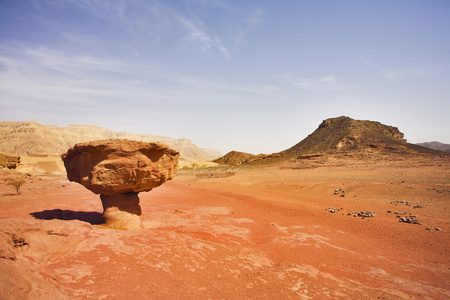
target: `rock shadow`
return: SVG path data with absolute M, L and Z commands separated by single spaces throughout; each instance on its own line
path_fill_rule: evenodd
M 29 214 L 37 219 L 46 220 L 51 220 L 55 219 L 64 220 L 77 220 L 90 223 L 92 225 L 99 225 L 104 223 L 103 214 L 98 212 L 92 212 L 76 211 L 68 210 L 55 209 L 51 210 L 46 210 L 39 212 L 33 212 Z

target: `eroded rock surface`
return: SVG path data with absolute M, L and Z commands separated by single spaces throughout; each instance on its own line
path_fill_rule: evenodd
M 62 156 L 69 180 L 77 182 L 96 194 L 100 194 L 104 210 L 105 223 L 108 227 L 124 229 L 134 229 L 142 227 L 138 193 L 150 190 L 161 185 L 166 181 L 171 179 L 177 170 L 177 160 L 179 156 L 178 152 L 161 143 L 148 143 L 124 140 L 102 140 L 77 144 Z
M 0 152 L 0 167 L 2 167 L 10 169 L 16 169 L 18 165 L 19 167 L 20 161 L 20 157 L 12 154 Z

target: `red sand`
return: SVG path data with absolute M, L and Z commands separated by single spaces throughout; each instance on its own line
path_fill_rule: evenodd
M 174 180 L 150 192 L 140 194 L 145 229 L 126 231 L 104 229 L 100 226 L 102 209 L 99 197 L 75 183 L 69 183 L 63 178 L 47 177 L 34 179 L 23 187 L 23 195 L 12 195 L 13 189 L 5 185 L 0 185 L 0 229 L 2 245 L 0 249 L 0 298 L 5 299 L 150 299 L 246 299 L 445 299 L 450 298 L 449 232 L 450 166 L 448 158 L 409 161 L 350 163 L 340 166 L 303 169 L 258 168 L 233 170 L 234 176 L 223 178 L 204 178 L 179 173 Z M 400 223 L 395 212 L 415 215 L 423 225 Z M 377 216 L 364 219 L 347 215 L 348 212 L 372 211 Z M 338 187 L 345 191 L 345 198 L 333 193 Z M 343 209 L 331 214 L 327 208 Z

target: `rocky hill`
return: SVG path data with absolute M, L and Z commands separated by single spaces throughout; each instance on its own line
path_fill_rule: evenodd
M 416 144 L 423 147 L 425 147 L 436 150 L 450 153 L 450 144 L 446 144 L 435 141 L 430 142 L 418 143 Z
M 286 160 L 312 156 L 322 154 L 327 154 L 340 153 L 352 151 L 363 151 L 368 149 L 379 152 L 402 153 L 425 153 L 442 154 L 442 152 L 437 151 L 417 145 L 407 143 L 403 134 L 396 127 L 385 125 L 374 121 L 356 120 L 343 116 L 342 117 L 332 118 L 323 121 L 315 131 L 299 143 L 284 151 L 267 155 L 244 155 L 237 152 L 229 153 L 223 157 L 215 161 L 224 164 L 227 159 L 232 161 L 233 165 L 259 162 L 261 161 L 272 162 L 275 160 Z
M 302 141 L 290 148 L 282 152 L 283 156 L 300 155 L 318 153 L 330 153 L 361 149 L 370 147 L 376 148 L 388 145 L 405 145 L 407 144 L 403 134 L 395 127 L 384 125 L 378 122 L 370 121 L 355 120 L 349 117 L 341 116 L 343 117 L 331 118 L 323 121 L 315 131 Z
M 255 155 L 247 153 L 235 151 L 231 151 L 225 155 L 213 161 L 220 164 L 231 165 L 238 165 L 248 160 L 249 159 L 256 157 Z
M 50 125 L 42 125 L 33 121 L 27 122 L 0 122 L 0 151 L 20 155 L 37 155 L 60 154 L 65 152 L 72 146 L 77 143 L 106 139 L 124 139 L 148 142 L 161 142 L 180 152 L 181 158 L 194 161 L 199 160 L 211 160 L 221 156 L 219 152 L 209 149 L 201 149 L 187 139 L 176 139 L 161 136 L 144 134 L 137 134 L 126 132 L 120 132 L 93 125 L 79 125 L 73 124 L 66 127 L 62 127 Z

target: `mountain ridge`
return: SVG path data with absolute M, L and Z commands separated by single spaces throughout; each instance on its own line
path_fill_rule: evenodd
M 436 150 L 450 153 L 450 144 L 447 144 L 436 141 L 433 141 L 429 142 L 417 143 L 415 144 L 424 147 L 425 147 Z
M 147 142 L 161 142 L 180 152 L 182 158 L 188 160 L 211 160 L 221 156 L 220 152 L 210 149 L 202 149 L 197 146 L 191 141 L 185 138 L 179 139 L 155 135 L 145 134 L 138 134 L 122 131 L 116 131 L 96 125 L 76 124 L 71 124 L 65 127 L 53 125 L 42 125 L 35 121 L 20 122 L 12 121 L 2 121 L 0 124 L 0 151 L 20 155 L 58 155 L 65 152 L 71 147 L 77 143 L 96 140 L 111 139 L 126 139 Z

